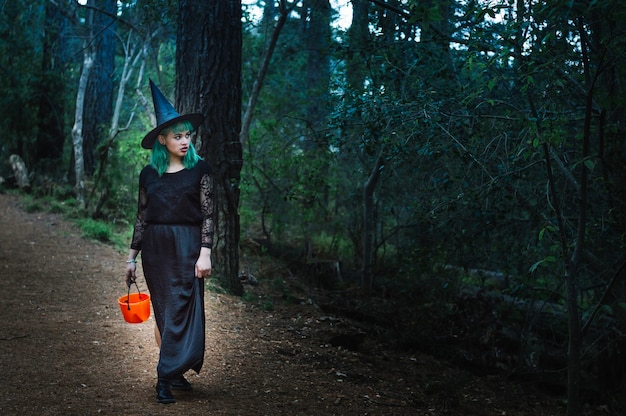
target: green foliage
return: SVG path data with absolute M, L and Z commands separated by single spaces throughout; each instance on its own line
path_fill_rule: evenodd
M 37 110 L 37 85 L 38 79 L 41 75 L 42 41 L 39 32 L 28 28 L 41 27 L 44 21 L 43 8 L 34 5 L 24 0 L 14 0 L 4 5 L 0 12 L 0 39 L 6 40 L 0 43 L 0 89 L 4 92 L 0 97 L 0 112 L 3 116 L 0 121 L 0 128 L 3 133 L 4 140 L 0 149 L 0 159 L 4 161 L 13 153 L 24 155 L 27 162 L 33 147 L 34 140 L 37 135 L 37 124 L 36 120 Z
M 421 287 L 428 295 L 417 302 L 432 303 L 464 284 L 477 285 L 485 283 L 473 276 L 449 276 L 446 267 L 497 271 L 511 277 L 506 293 L 514 297 L 563 301 L 562 275 L 576 245 L 584 243 L 585 258 L 579 266 L 579 287 L 591 287 L 584 306 L 594 304 L 622 256 L 626 213 L 626 166 L 623 157 L 626 60 L 623 55 L 625 10 L 619 2 L 517 2 L 514 9 L 506 2 L 406 2 L 410 18 L 405 19 L 377 6 L 370 7 L 367 36 L 358 44 L 349 33 L 334 32 L 328 54 L 332 62 L 328 93 L 321 96 L 309 89 L 309 78 L 315 75 L 303 37 L 304 24 L 296 14 L 290 16 L 281 34 L 256 108 L 242 170 L 240 217 L 243 237 L 263 237 L 298 258 L 339 259 L 353 277 L 361 270 L 365 229 L 372 229 L 376 288 L 416 295 Z M 88 178 L 88 211 L 80 212 L 73 197 L 71 140 L 66 141 L 62 161 L 37 164 L 33 199 L 26 202 L 27 211 L 50 210 L 75 218 L 91 218 L 80 222 L 87 236 L 103 241 L 129 239 L 136 208 L 138 175 L 150 155 L 138 145 L 151 124 L 139 93 L 128 87 L 121 114 L 122 125 L 131 121 L 110 143 L 101 143 L 97 153 L 108 157 L 98 177 Z M 30 157 L 38 146 L 39 86 L 52 78 L 44 77 L 42 31 L 30 30 L 46 21 L 42 10 L 22 0 L 7 3 L 0 14 L 0 36 L 11 41 L 0 45 L 1 126 L 6 137 L 0 150 L 2 161 L 13 152 Z M 156 38 L 150 45 L 140 91 L 149 99 L 146 77 L 159 78 L 165 91 L 174 91 L 176 2 L 170 0 L 120 1 L 121 15 Z M 275 20 L 268 18 L 260 22 L 245 21 L 242 77 L 245 104 Z M 60 69 L 66 79 L 64 127 L 72 126 L 76 81 L 81 65 L 78 52 L 66 68 Z M 376 165 L 380 176 L 374 188 L 373 223 L 364 224 L 364 189 Z M 586 229 L 579 230 L 582 174 L 587 186 Z M 309 120 L 309 108 L 322 105 L 326 120 Z M 250 298 L 269 311 L 278 298 Z M 289 299 L 293 294 L 276 279 L 274 290 Z M 549 184 L 544 144 L 553 170 Z M 117 52 L 117 70 L 123 67 L 121 42 Z M 128 26 L 118 25 L 120 38 L 126 39 Z M 1 164 L 1 176 L 10 176 L 8 165 Z M 591 139 L 586 149 L 583 145 L 585 134 Z M 128 86 L 138 80 L 134 71 Z M 587 104 L 592 116 L 585 122 Z M 221 290 L 208 280 L 210 290 Z
M 26 195 L 21 194 L 21 202 L 23 209 L 27 212 L 48 212 L 50 213 L 61 214 L 68 217 L 72 215 L 76 208 L 76 201 L 72 198 L 65 200 L 59 199 L 53 196 L 37 196 L 37 192 L 33 192 L 32 194 Z
M 263 310 L 267 312 L 271 312 L 275 309 L 275 305 L 272 294 L 266 295 L 259 295 L 254 292 L 248 291 L 242 295 L 242 300 L 248 303 L 255 305 L 259 307 Z
M 44 205 L 39 201 L 30 201 L 24 205 L 24 210 L 29 213 L 38 212 L 42 211 Z
M 255 303 L 258 298 L 258 296 L 251 292 L 245 292 L 242 296 L 242 300 L 249 303 Z
M 274 310 L 274 305 L 273 301 L 271 297 L 268 297 L 265 301 L 262 306 L 262 309 L 265 311 L 270 312 Z
M 124 222 L 132 225 L 136 214 L 138 191 L 138 180 L 140 171 L 149 162 L 149 152 L 139 146 L 142 136 L 140 129 L 119 134 L 109 151 L 110 155 L 106 171 L 98 185 L 92 194 L 94 196 L 90 200 L 90 207 L 100 203 L 98 216 L 117 222 Z
M 209 278 L 205 278 L 205 287 L 209 292 L 217 294 L 224 294 L 228 293 L 222 286 L 220 282 L 220 279 L 218 278 L 214 275 L 213 275 Z
M 436 42 L 420 43 L 410 30 L 400 26 L 391 35 L 381 13 L 371 20 L 373 29 L 367 45 L 352 45 L 340 35 L 333 57 L 338 61 L 331 79 L 332 115 L 324 135 L 329 147 L 321 151 L 307 148 L 308 133 L 303 122 L 304 89 L 296 87 L 305 64 L 305 52 L 293 47 L 298 37 L 288 24 L 275 58 L 280 64 L 270 68 L 245 156 L 242 219 L 245 231 L 302 246 L 305 239 L 312 244 L 315 255 L 342 259 L 347 268 L 358 269 L 363 246 L 362 191 L 377 155 L 384 155 L 381 179 L 375 193 L 375 244 L 378 282 L 389 285 L 385 272 L 407 276 L 406 285 L 418 284 L 408 276 L 445 264 L 503 272 L 513 278 L 507 291 L 516 296 L 553 296 L 562 300 L 563 253 L 560 243 L 561 232 L 572 245 L 576 232 L 577 202 L 576 181 L 583 165 L 591 176 L 590 213 L 594 219 L 586 233 L 595 255 L 611 263 L 623 244 L 618 225 L 623 211 L 623 166 L 605 152 L 605 160 L 599 159 L 600 138 L 593 144 L 594 154 L 581 158 L 583 87 L 579 39 L 568 2 L 534 4 L 514 12 L 506 4 L 494 3 L 487 8 L 472 2 L 459 6 L 454 18 L 438 9 L 411 7 L 412 15 L 427 20 L 421 30 L 445 26 L 445 19 L 456 19 L 450 26 L 451 36 L 465 39 L 444 52 Z M 553 172 L 567 229 L 557 230 L 553 202 L 546 197 L 546 175 L 543 144 L 547 142 L 558 167 Z M 346 83 L 343 62 L 357 54 L 365 54 L 368 71 L 362 91 L 355 91 Z M 608 134 L 605 151 L 619 143 L 617 126 L 611 121 L 602 126 L 593 121 L 591 135 Z M 595 98 L 617 110 L 621 99 L 604 88 L 594 91 Z M 616 2 L 589 5 L 597 15 L 612 21 Z M 597 285 L 597 275 L 585 267 L 580 284 Z M 250 31 L 245 45 L 252 48 L 262 44 L 259 33 Z M 607 215 L 605 203 L 614 197 L 617 204 Z M 610 50 L 616 70 L 624 64 Z
M 341 261 L 346 288 L 359 284 L 363 260 L 365 230 L 373 231 L 374 298 L 355 300 L 351 305 L 361 309 L 402 307 L 403 331 L 393 334 L 406 346 L 422 346 L 444 321 L 461 330 L 465 318 L 481 326 L 487 326 L 494 315 L 506 321 L 523 342 L 518 355 L 544 355 L 546 348 L 532 326 L 539 316 L 530 311 L 511 310 L 487 297 L 479 304 L 464 291 L 496 292 L 516 300 L 547 305 L 559 311 L 564 303 L 564 269 L 579 246 L 585 254 L 576 270 L 583 318 L 590 317 L 608 282 L 622 262 L 626 208 L 626 166 L 623 155 L 626 60 L 624 56 L 626 10 L 619 1 L 590 2 L 416 2 L 404 2 L 409 18 L 370 3 L 366 37 L 360 38 L 350 31 L 333 33 L 330 51 L 331 71 L 326 95 L 310 85 L 321 72 L 310 64 L 305 36 L 307 27 L 298 14 L 291 14 L 283 29 L 258 102 L 244 156 L 239 213 L 243 238 L 266 238 L 261 254 L 279 252 L 297 265 L 312 259 Z M 0 36 L 11 41 L 0 44 L 0 106 L 4 139 L 0 152 L 3 162 L 11 153 L 21 154 L 34 175 L 33 195 L 23 202 L 30 213 L 45 210 L 77 219 L 86 237 L 127 248 L 136 209 L 138 175 L 150 155 L 138 145 L 150 126 L 148 77 L 158 79 L 169 96 L 174 96 L 177 1 L 167 0 L 119 1 L 120 14 L 150 41 L 138 91 L 134 89 L 140 70 L 133 72 L 123 101 L 119 135 L 97 148 L 99 175 L 87 179 L 89 198 L 86 211 L 80 210 L 74 198 L 72 142 L 68 133 L 61 160 L 42 161 L 41 128 L 58 116 L 67 132 L 73 124 L 80 51 L 73 42 L 66 43 L 70 60 L 60 68 L 43 68 L 49 42 L 80 38 L 81 24 L 64 32 L 48 25 L 43 1 L 14 0 L 0 11 Z M 244 15 L 243 103 L 247 103 L 275 18 L 254 22 Z M 271 273 L 265 279 L 271 293 L 246 292 L 243 299 L 269 312 L 282 302 L 302 301 L 284 280 Z M 47 112 L 41 86 L 65 81 L 56 98 L 66 105 Z M 372 222 L 364 224 L 364 190 L 373 173 L 379 174 L 373 193 Z M 596 316 L 604 320 L 625 312 L 623 301 L 600 307 Z M 492 288 L 488 279 L 470 271 L 479 269 L 507 277 L 506 287 Z M 550 322 L 554 345 L 563 345 L 564 323 Z M 115 84 L 120 82 L 124 45 L 117 47 Z M 208 291 L 224 293 L 216 276 L 206 281 Z M 120 39 L 131 39 L 127 24 L 116 27 Z M 310 109 L 316 107 L 327 119 L 312 119 Z M 10 177 L 10 167 L 0 164 L 0 175 Z M 306 270 L 293 270 L 294 275 L 305 275 Z
M 78 219 L 77 223 L 83 231 L 85 238 L 92 239 L 103 242 L 110 242 L 112 237 L 113 232 L 111 228 L 108 224 L 98 221 L 90 219 Z

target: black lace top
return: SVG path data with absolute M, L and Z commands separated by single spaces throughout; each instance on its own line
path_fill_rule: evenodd
M 213 178 L 210 167 L 205 161 L 201 160 L 192 168 L 173 173 L 165 173 L 160 177 L 153 167 L 147 166 L 141 171 L 139 179 L 139 192 L 137 213 L 131 245 L 132 249 L 141 250 L 144 230 L 150 223 L 175 225 L 192 224 L 201 225 L 201 241 L 202 247 L 211 248 L 213 243 L 214 229 L 214 207 Z

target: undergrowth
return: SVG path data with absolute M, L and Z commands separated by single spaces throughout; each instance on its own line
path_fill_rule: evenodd
M 38 196 L 35 192 L 27 194 L 17 191 L 9 192 L 20 197 L 20 204 L 23 210 L 30 213 L 43 212 L 62 215 L 63 219 L 76 225 L 81 230 L 83 238 L 109 244 L 115 248 L 121 250 L 128 247 L 129 242 L 132 237 L 132 228 L 130 228 L 128 221 L 113 221 L 105 219 L 98 219 L 90 218 L 87 211 L 79 207 L 76 199 L 72 197 L 59 200 L 54 196 L 49 195 L 45 196 Z

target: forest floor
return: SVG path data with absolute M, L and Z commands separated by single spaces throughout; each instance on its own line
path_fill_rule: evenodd
M 159 352 L 154 342 L 152 320 L 141 324 L 128 324 L 123 319 L 116 299 L 126 294 L 123 278 L 126 254 L 107 245 L 82 239 L 80 231 L 57 214 L 29 213 L 20 208 L 20 197 L 6 194 L 0 196 L 0 384 L 0 415 L 82 415 L 103 414 L 146 415 L 178 414 L 191 415 L 428 415 L 542 416 L 565 414 L 564 398 L 547 396 L 529 387 L 513 383 L 499 376 L 478 376 L 448 363 L 418 352 L 395 351 L 366 341 L 358 352 L 330 345 L 329 336 L 351 331 L 354 327 L 346 318 L 325 314 L 311 302 L 296 304 L 275 304 L 271 309 L 242 298 L 206 291 L 207 336 L 204 369 L 198 374 L 186 374 L 194 387 L 192 392 L 175 392 L 177 403 L 159 406 L 155 399 L 155 369 Z M 587 410 L 586 414 L 605 415 L 601 408 Z M 145 290 L 145 282 L 139 277 L 140 289 Z

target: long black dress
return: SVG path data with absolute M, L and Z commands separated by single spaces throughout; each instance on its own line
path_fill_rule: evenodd
M 213 180 L 210 167 L 201 159 L 192 169 L 187 169 L 174 173 L 164 173 L 161 177 L 151 165 L 146 167 L 140 172 L 138 207 L 131 248 L 142 252 L 142 266 L 150 294 L 156 322 L 161 335 L 161 345 L 157 374 L 160 380 L 172 381 L 190 369 L 199 372 L 203 364 L 205 344 L 204 280 L 195 276 L 195 265 L 202 247 L 211 248 L 213 241 Z

